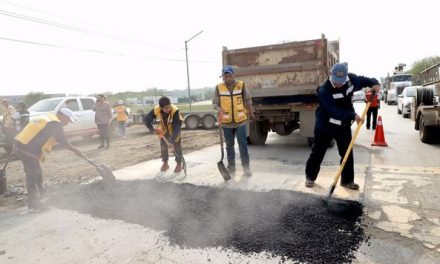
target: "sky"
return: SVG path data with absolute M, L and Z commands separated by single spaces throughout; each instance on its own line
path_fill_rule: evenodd
M 322 32 L 330 40 L 340 40 L 340 60 L 349 63 L 349 71 L 361 75 L 378 78 L 386 76 L 399 63 L 405 63 L 409 66 L 415 61 L 424 57 L 440 55 L 438 25 L 438 4 L 431 0 L 405 1 L 360 0 L 356 1 L 295 1 L 185 0 L 163 0 L 159 1 L 133 0 L 0 0 L 0 95 L 13 95 L 33 92 L 79 94 L 88 94 L 104 92 L 140 91 L 154 87 L 167 90 L 188 89 L 184 42 L 203 30 L 203 32 L 188 42 L 190 88 L 216 87 L 222 67 L 221 55 L 224 45 L 229 49 L 249 47 L 295 41 L 319 39 Z

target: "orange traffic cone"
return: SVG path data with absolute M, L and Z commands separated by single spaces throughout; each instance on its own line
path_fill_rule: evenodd
M 375 146 L 388 146 L 388 145 L 385 140 L 383 127 L 382 120 L 381 116 L 378 117 L 378 119 L 375 133 L 374 142 L 370 145 Z

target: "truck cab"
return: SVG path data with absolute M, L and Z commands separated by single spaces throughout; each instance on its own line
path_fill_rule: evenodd
M 412 75 L 410 74 L 396 74 L 388 78 L 387 89 L 388 87 L 388 89 L 385 101 L 388 105 L 395 104 L 397 104 L 398 100 L 398 97 L 406 87 L 408 87 L 412 85 Z

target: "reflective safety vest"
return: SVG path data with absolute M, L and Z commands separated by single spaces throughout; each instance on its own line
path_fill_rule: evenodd
M 244 102 L 243 93 L 244 82 L 238 80 L 231 93 L 228 88 L 224 83 L 218 84 L 217 88 L 219 92 L 220 100 L 220 106 L 223 111 L 222 123 L 226 124 L 231 122 L 240 123 L 248 119 L 247 112 Z
M 119 105 L 113 108 L 116 113 L 116 117 L 117 121 L 127 121 L 128 119 L 126 107 L 123 105 Z
M 378 107 L 379 105 L 379 101 L 378 96 L 376 93 L 372 99 L 371 98 L 372 95 L 372 92 L 371 91 L 367 91 L 366 94 L 366 100 L 369 101 L 370 101 L 370 98 L 371 100 L 371 102 L 370 107 Z
M 154 115 L 155 113 L 156 120 L 159 120 L 159 126 L 166 135 L 167 133 L 170 135 L 171 135 L 173 131 L 173 127 L 172 125 L 173 121 L 173 117 L 174 115 L 179 109 L 178 107 L 172 104 L 171 105 L 171 110 L 168 116 L 168 120 L 164 121 L 162 117 L 161 111 L 161 107 L 159 105 L 155 106 L 154 111 Z M 183 120 L 183 118 L 179 111 L 179 117 L 182 122 Z M 176 138 L 176 141 L 178 141 L 178 138 Z
M 49 114 L 39 118 L 31 120 L 28 124 L 20 133 L 16 135 L 15 140 L 16 140 L 24 145 L 28 144 L 41 130 L 45 128 L 46 125 L 50 122 L 61 122 L 55 114 Z M 53 137 L 50 137 L 42 147 L 42 153 L 51 151 L 53 147 L 57 142 Z M 41 160 L 44 157 L 40 157 Z

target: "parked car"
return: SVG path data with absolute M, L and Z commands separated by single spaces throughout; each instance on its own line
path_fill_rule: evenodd
M 365 102 L 366 101 L 365 92 L 362 90 L 358 91 L 357 91 L 353 93 L 352 101 L 354 102 L 359 101 Z
M 388 90 L 386 99 L 386 103 L 389 105 L 393 104 L 397 104 L 398 97 L 397 92 L 397 90 L 395 89 L 390 89 L 392 90 Z
M 402 115 L 405 118 L 409 117 L 411 113 L 411 107 L 412 101 L 415 96 L 415 92 L 418 87 L 421 87 L 419 86 L 410 86 L 405 88 L 404 88 L 403 92 L 398 96 L 397 109 L 397 113 Z
M 36 118 L 41 115 L 49 113 L 56 113 L 61 107 L 66 107 L 72 110 L 77 121 L 76 123 L 70 123 L 63 128 L 67 137 L 80 136 L 88 139 L 99 132 L 95 123 L 95 113 L 93 109 L 95 105 L 95 97 L 58 97 L 54 98 L 44 99 L 39 101 L 30 107 L 29 106 L 30 119 Z M 0 133 L 0 147 L 2 147 L 9 152 L 13 148 L 6 141 L 5 136 Z M 112 135 L 117 129 L 118 125 L 114 114 L 111 126 L 112 124 Z M 130 116 L 128 123 L 128 125 L 132 124 L 131 112 L 129 108 L 126 109 Z

